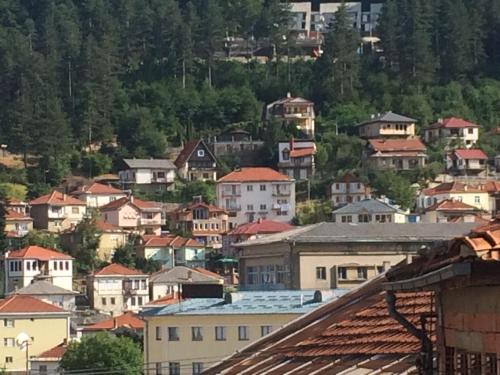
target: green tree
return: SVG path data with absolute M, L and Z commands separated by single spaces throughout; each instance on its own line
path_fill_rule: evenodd
M 96 217 L 88 217 L 90 218 L 85 218 L 76 225 L 74 233 L 77 239 L 76 249 L 74 254 L 79 271 L 82 272 L 90 273 L 94 271 L 100 263 L 98 258 L 97 249 L 98 249 L 101 237 L 101 233 L 96 225 Z
M 180 198 L 182 202 L 191 202 L 194 196 L 201 196 L 203 201 L 209 203 L 214 203 L 216 199 L 215 186 L 212 182 L 195 181 L 188 182 L 183 186 L 181 186 L 180 193 Z
M 143 360 L 140 347 L 129 338 L 125 337 L 117 337 L 108 333 L 97 333 L 99 334 L 88 336 L 84 336 L 80 342 L 73 341 L 69 345 L 60 362 L 61 368 L 66 371 L 79 371 L 92 370 L 97 368 L 118 371 L 122 374 L 129 375 L 137 375 L 142 373 Z
M 388 198 L 396 202 L 401 208 L 406 209 L 412 208 L 415 202 L 416 193 L 416 189 L 412 184 L 409 179 L 393 171 L 376 171 L 371 175 L 370 180 L 378 195 L 384 195 Z
M 133 241 L 130 241 L 125 244 L 121 246 L 116 249 L 113 255 L 112 262 L 114 263 L 118 263 L 130 268 L 136 268 L 136 253 Z
M 386 0 L 383 5 L 378 24 L 378 30 L 380 34 L 381 43 L 384 51 L 385 62 L 389 70 L 396 70 L 399 62 L 399 50 L 400 26 L 398 23 L 399 18 L 398 13 L 397 0 Z
M 23 246 L 27 246 L 34 245 L 46 248 L 51 249 L 59 250 L 59 245 L 58 238 L 53 233 L 49 233 L 34 230 L 29 232 L 23 239 L 22 242 Z

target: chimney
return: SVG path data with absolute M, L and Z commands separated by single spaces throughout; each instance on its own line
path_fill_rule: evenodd
M 63 201 L 66 201 L 67 199 L 67 194 L 65 193 L 63 193 Z
M 113 329 L 114 329 L 118 328 L 117 319 L 115 316 L 113 319 Z
M 294 149 L 294 137 L 292 136 L 290 140 L 290 151 L 293 151 Z
M 291 93 L 289 92 L 287 92 L 287 98 L 291 98 Z
M 133 203 L 134 202 L 134 198 L 133 195 L 130 195 L 130 203 Z
M 261 218 L 260 216 L 257 221 L 258 224 L 261 224 L 263 220 L 262 216 Z

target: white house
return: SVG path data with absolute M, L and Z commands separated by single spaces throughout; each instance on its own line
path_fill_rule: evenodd
M 440 141 L 444 141 L 448 144 L 455 142 L 460 143 L 467 148 L 471 147 L 479 140 L 479 130 L 480 126 L 471 122 L 465 120 L 461 118 L 451 117 L 448 118 L 440 119 L 435 123 L 430 125 L 424 129 L 425 143 L 434 143 Z
M 105 205 L 113 201 L 127 196 L 125 192 L 108 185 L 95 182 L 90 183 L 92 184 L 80 186 L 78 189 L 69 194 L 83 201 L 87 204 L 87 207 L 97 208 Z
M 279 172 L 287 176 L 296 180 L 305 180 L 310 178 L 314 174 L 315 164 L 314 157 L 316 150 L 316 146 L 314 141 L 306 140 L 296 140 L 292 138 L 289 142 L 279 142 L 278 147 L 279 159 L 278 166 Z
M 177 168 L 171 160 L 165 159 L 124 159 L 122 167 L 118 174 L 123 189 L 128 189 L 135 187 L 147 192 L 161 192 L 173 189 Z
M 338 207 L 349 203 L 358 202 L 362 200 L 371 198 L 371 188 L 363 183 L 359 178 L 350 174 L 346 174 L 343 176 L 334 180 L 330 186 L 330 198 L 332 203 L 332 207 Z
M 73 258 L 66 254 L 57 251 L 36 246 L 30 246 L 20 249 L 6 252 L 3 257 L 4 262 L 5 291 L 8 293 L 26 287 L 35 280 L 45 280 L 63 289 L 72 290 L 73 263 Z
M 407 213 L 404 211 L 383 201 L 376 199 L 366 199 L 358 202 L 350 203 L 342 207 L 332 211 L 332 217 L 334 222 L 341 223 L 407 223 Z
M 217 206 L 226 210 L 229 214 L 229 230 L 240 224 L 255 221 L 259 218 L 284 222 L 290 222 L 295 215 L 295 181 L 287 176 L 269 168 L 259 167 L 255 168 L 243 168 L 232 172 L 218 180 L 216 184 L 217 202 Z
M 488 157 L 481 149 L 456 149 L 446 154 L 446 168 L 448 172 L 458 175 L 477 175 L 484 174 L 487 169 L 487 165 Z

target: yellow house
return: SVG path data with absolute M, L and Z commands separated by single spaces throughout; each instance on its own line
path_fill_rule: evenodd
M 33 297 L 21 295 L 14 295 L 5 299 L 0 299 L 0 344 L 2 348 L 0 352 L 0 368 L 5 368 L 7 372 L 25 372 L 28 365 L 27 359 L 38 355 L 58 345 L 70 337 L 70 313 L 56 306 L 42 301 Z
M 223 358 L 244 347 L 329 300 L 336 298 L 343 294 L 343 290 L 317 292 L 307 291 L 241 292 L 228 294 L 225 299 L 213 298 L 184 300 L 180 303 L 157 307 L 146 310 L 142 314 L 145 320 L 144 339 L 144 362 L 149 364 L 147 375 L 165 374 L 198 374 Z
M 33 229 L 33 219 L 27 215 L 11 209 L 7 209 L 5 217 L 5 231 L 9 235 L 17 237 L 22 237 L 26 234 Z

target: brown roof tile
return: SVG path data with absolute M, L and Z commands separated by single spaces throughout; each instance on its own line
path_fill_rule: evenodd
M 82 331 L 97 331 L 110 330 L 118 328 L 130 328 L 136 330 L 142 330 L 144 327 L 144 322 L 138 315 L 128 312 L 121 315 L 106 320 L 100 321 L 94 324 L 84 327 Z
M 63 206 L 66 205 L 81 205 L 85 206 L 87 204 L 80 200 L 70 196 L 54 190 L 50 193 L 42 196 L 30 201 L 30 205 L 42 205 L 46 204 Z
M 74 259 L 68 255 L 55 250 L 51 249 L 44 248 L 39 246 L 32 245 L 20 249 L 14 250 L 6 254 L 5 257 L 9 259 L 14 258 L 32 259 L 36 259 L 42 261 L 54 260 L 55 259 L 67 260 Z
M 4 299 L 0 299 L 0 315 L 4 314 L 17 313 L 64 313 L 66 311 L 52 304 L 47 303 L 40 300 L 36 298 L 26 295 L 13 295 Z
M 262 167 L 250 167 L 248 168 L 243 168 L 240 170 L 234 171 L 219 179 L 218 182 L 259 182 L 286 181 L 290 181 L 289 177 L 278 172 L 270 168 Z
M 114 275 L 121 276 L 138 276 L 145 275 L 144 273 L 138 270 L 126 267 L 120 264 L 116 263 L 113 263 L 109 265 L 94 273 L 95 276 L 116 276 Z
M 412 139 L 373 139 L 369 140 L 369 143 L 375 152 L 422 152 L 426 150 L 426 148 L 421 141 L 417 137 Z
M 102 184 L 97 182 L 93 182 L 89 185 L 84 185 L 79 188 L 71 193 L 72 195 L 91 194 L 99 195 L 100 194 L 125 194 L 123 191 L 113 187 L 109 185 Z

